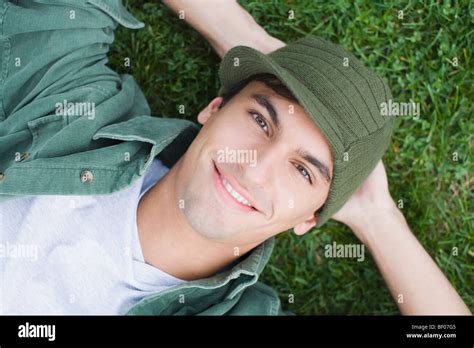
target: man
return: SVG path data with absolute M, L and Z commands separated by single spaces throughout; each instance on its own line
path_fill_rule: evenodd
M 281 42 L 265 34 L 237 4 L 166 2 L 177 12 L 184 10 L 188 22 L 203 34 L 221 55 L 225 53 L 219 73 L 223 89 L 198 115 L 202 130 L 186 120 L 152 118 L 144 97 L 130 76 L 119 76 L 105 66 L 107 50 L 117 23 L 133 29 L 143 26 L 117 1 L 40 1 L 2 2 L 2 105 L 0 119 L 0 233 L 6 256 L 2 259 L 1 312 L 5 314 L 251 314 L 282 314 L 276 292 L 257 281 L 273 248 L 273 236 L 291 228 L 300 236 L 332 217 L 348 225 L 370 249 L 395 298 L 403 294 L 402 313 L 424 313 L 469 314 L 467 307 L 409 230 L 390 197 L 381 158 L 388 145 L 394 120 L 380 114 L 379 105 L 392 97 L 385 83 L 339 46 L 311 36 L 283 47 Z M 248 47 L 266 43 L 263 53 Z M 232 21 L 222 15 L 234 9 Z M 229 31 L 220 30 L 223 18 Z

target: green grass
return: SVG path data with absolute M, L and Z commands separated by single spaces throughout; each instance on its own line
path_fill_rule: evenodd
M 391 147 L 384 157 L 393 198 L 404 202 L 403 212 L 412 230 L 453 284 L 469 307 L 474 311 L 473 288 L 473 246 L 472 195 L 473 189 L 471 157 L 473 144 L 472 99 L 472 51 L 474 7 L 468 2 L 437 2 L 387 1 L 382 4 L 369 1 L 337 1 L 333 3 L 316 1 L 245 1 L 240 2 L 269 33 L 287 42 L 308 34 L 317 35 L 341 44 L 388 80 L 395 98 L 404 102 L 415 101 L 421 104 L 421 118 L 399 118 Z M 119 28 L 110 56 L 110 64 L 116 71 L 133 74 L 147 97 L 154 115 L 168 117 L 184 117 L 194 121 L 198 111 L 216 95 L 219 85 L 216 73 L 220 61 L 205 40 L 159 2 L 128 1 L 129 10 L 148 25 L 139 31 Z M 330 222 L 321 229 L 312 231 L 302 238 L 289 233 L 279 235 L 273 256 L 261 278 L 279 292 L 284 308 L 299 314 L 397 314 L 398 310 L 371 258 L 359 263 L 354 259 L 329 259 L 324 257 L 324 245 L 335 241 L 339 243 L 359 243 L 350 230 L 334 222 Z M 131 57 L 131 67 L 123 67 L 124 57 Z M 286 19 L 290 8 L 295 14 L 295 20 Z M 185 105 L 185 115 L 178 114 L 178 105 Z M 404 19 L 398 19 L 398 10 L 404 10 Z M 294 294 L 294 303 L 288 303 L 288 294 Z M 458 256 L 451 255 L 454 247 L 458 248 Z M 459 160 L 453 161 L 453 152 L 457 152 Z M 452 65 L 457 56 L 458 66 Z

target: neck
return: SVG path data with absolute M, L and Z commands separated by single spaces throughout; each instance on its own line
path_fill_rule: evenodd
M 256 246 L 257 244 L 238 246 L 226 244 L 222 242 L 207 239 L 194 230 L 189 224 L 179 205 L 179 201 L 176 195 L 176 177 L 181 161 L 178 161 L 163 178 L 142 197 L 138 205 L 137 216 L 138 233 L 145 261 L 155 267 L 175 277 L 185 280 L 192 280 L 209 277 Z

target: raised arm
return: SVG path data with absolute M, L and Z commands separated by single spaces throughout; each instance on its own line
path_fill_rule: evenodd
M 205 37 L 220 57 L 221 57 L 231 48 L 238 45 L 245 45 L 259 50 L 264 53 L 268 53 L 284 46 L 284 43 L 268 34 L 262 27 L 258 25 L 249 13 L 244 9 L 234 0 L 204 0 L 200 1 L 190 0 L 164 0 L 163 2 L 196 30 Z
M 349 226 L 356 235 L 368 248 L 399 307 L 402 314 L 417 315 L 471 315 L 470 311 L 456 291 L 410 230 L 402 214 L 395 204 L 389 193 L 386 175 L 383 165 L 380 161 L 366 181 L 333 218 Z

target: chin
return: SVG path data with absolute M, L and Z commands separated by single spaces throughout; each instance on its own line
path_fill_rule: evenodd
M 215 216 L 210 216 L 207 214 L 202 214 L 202 212 L 196 212 L 192 211 L 186 211 L 185 214 L 187 221 L 194 231 L 202 237 L 207 239 L 214 240 L 224 241 L 228 239 L 232 236 L 232 232 L 227 231 L 227 228 L 225 228 L 223 223 L 219 219 L 215 219 Z
M 208 196 L 212 197 L 212 195 L 205 195 L 205 194 L 197 196 L 190 187 L 188 187 L 184 196 L 185 205 L 183 211 L 183 213 L 189 226 L 198 234 L 204 238 L 216 240 L 224 240 L 233 235 L 232 231 L 229 231 L 229 219 L 225 217 L 219 206 L 209 202 L 209 200 L 203 196 Z

